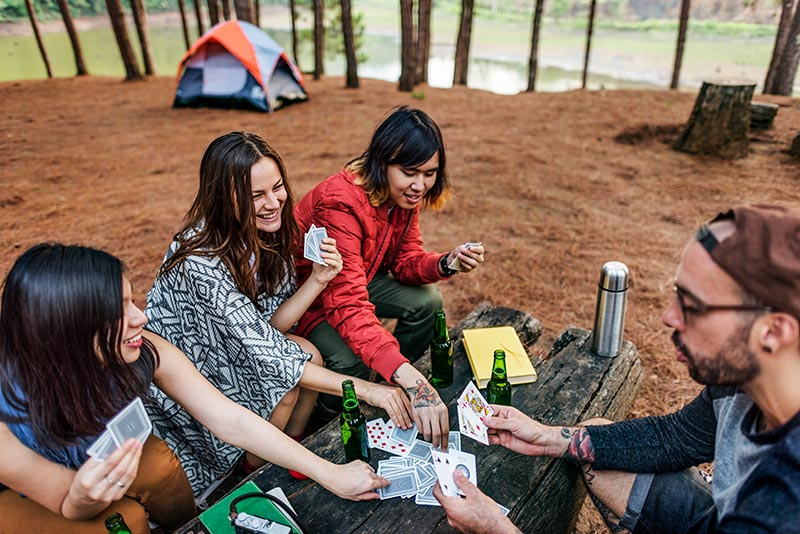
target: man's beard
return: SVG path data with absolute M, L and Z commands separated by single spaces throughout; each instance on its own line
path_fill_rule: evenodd
M 760 371 L 760 366 L 753 351 L 749 350 L 747 346 L 751 324 L 744 328 L 740 329 L 738 333 L 730 336 L 720 351 L 713 357 L 698 353 L 694 353 L 683 343 L 677 330 L 672 333 L 672 340 L 674 344 L 686 358 L 688 371 L 691 377 L 700 384 L 721 386 L 728 385 L 740 386 L 747 383 L 757 376 Z

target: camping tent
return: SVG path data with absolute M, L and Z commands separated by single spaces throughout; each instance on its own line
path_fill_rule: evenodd
M 287 103 L 307 99 L 301 72 L 290 60 L 279 44 L 258 27 L 246 22 L 233 20 L 215 25 L 196 41 L 181 61 L 178 74 L 179 80 L 173 107 L 200 106 L 253 109 L 266 112 L 275 110 Z

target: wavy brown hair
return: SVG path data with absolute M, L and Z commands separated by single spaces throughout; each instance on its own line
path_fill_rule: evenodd
M 112 417 L 135 396 L 145 397 L 152 377 L 143 376 L 123 360 L 121 353 L 123 309 L 122 285 L 123 265 L 119 259 L 106 252 L 86 247 L 57 244 L 38 244 L 17 258 L 4 283 L 0 313 L 0 390 L 15 414 L 0 413 L 0 420 L 9 423 L 29 423 L 39 443 L 50 447 L 74 444 L 79 438 L 98 435 L 105 427 L 105 422 Z M 146 343 L 142 348 L 157 358 L 154 346 Z
M 368 196 L 370 204 L 376 207 L 386 202 L 389 196 L 389 185 L 386 170 L 387 165 L 399 165 L 405 168 L 413 168 L 425 163 L 438 152 L 439 156 L 439 166 L 433 187 L 427 191 L 423 199 L 423 206 L 439 209 L 445 204 L 451 193 L 446 168 L 446 154 L 441 131 L 433 119 L 422 110 L 405 106 L 401 106 L 393 110 L 376 129 L 367 148 L 360 156 L 348 162 L 346 168 L 359 176 L 356 183 L 362 187 Z
M 213 140 L 204 153 L 199 170 L 199 187 L 196 197 L 185 218 L 185 224 L 176 237 L 180 244 L 178 250 L 161 266 L 161 273 L 165 273 L 179 265 L 190 255 L 220 258 L 230 272 L 238 289 L 257 306 L 259 293 L 272 294 L 288 272 L 297 243 L 299 232 L 293 213 L 293 197 L 286 178 L 286 169 L 281 157 L 269 144 L 256 134 L 245 132 L 232 132 Z M 251 168 L 263 158 L 271 158 L 278 167 L 288 195 L 281 211 L 281 227 L 276 233 L 258 231 L 252 199 Z M 198 229 L 195 234 L 189 230 Z

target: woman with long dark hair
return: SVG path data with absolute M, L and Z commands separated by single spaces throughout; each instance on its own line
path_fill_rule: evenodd
M 278 153 L 258 135 L 245 132 L 232 132 L 211 141 L 201 161 L 198 192 L 182 227 L 169 249 L 148 297 L 146 313 L 150 321 L 148 328 L 174 344 L 188 356 L 200 372 L 225 395 L 271 422 L 299 441 L 319 392 L 341 395 L 341 381 L 346 378 L 324 368 L 318 351 L 309 341 L 288 332 L 323 288 L 341 271 L 342 262 L 334 239 L 326 238 L 319 247 L 324 264 L 316 263 L 301 287 L 296 286 L 293 257 L 299 238 L 285 166 Z M 243 451 L 221 442 L 167 396 L 155 391 L 156 404 L 149 409 L 156 431 L 179 454 L 196 494 L 201 495 L 236 464 Z M 396 388 L 360 381 L 355 384 L 360 399 L 385 409 L 398 426 L 409 427 L 411 422 L 407 397 Z M 247 470 L 263 463 L 263 459 L 246 454 L 244 464 Z
M 301 233 L 313 224 L 324 227 L 335 240 L 344 264 L 341 274 L 331 281 L 300 320 L 297 332 L 306 337 L 321 351 L 327 367 L 343 374 L 367 378 L 373 369 L 389 382 L 401 385 L 411 397 L 413 418 L 426 439 L 446 443 L 449 426 L 446 406 L 424 376 L 411 363 L 422 355 L 433 337 L 434 312 L 442 307 L 442 296 L 434 283 L 452 276 L 457 272 L 468 273 L 484 261 L 482 244 L 459 245 L 448 253 L 428 253 L 423 248 L 419 225 L 420 207 L 441 208 L 450 193 L 443 138 L 437 124 L 423 111 L 404 106 L 394 110 L 379 125 L 365 151 L 338 173 L 321 182 L 304 197 L 295 210 Z M 313 275 L 310 262 L 297 253 L 296 260 L 298 279 L 302 281 Z M 383 328 L 379 318 L 397 318 L 393 335 Z M 329 402 L 321 402 L 321 407 L 338 408 Z
M 129 439 L 102 462 L 87 456 L 87 449 L 102 433 L 108 420 L 137 396 L 147 400 L 148 386 L 164 392 L 225 441 L 279 465 L 302 470 L 332 492 L 349 499 L 377 498 L 371 490 L 389 483 L 361 461 L 339 466 L 319 458 L 263 419 L 226 398 L 202 376 L 179 350 L 162 338 L 143 329 L 148 320 L 132 301 L 131 288 L 120 261 L 106 252 L 78 246 L 42 244 L 31 248 L 17 260 L 5 280 L 0 316 L 0 532 L 21 533 L 102 531 L 103 518 L 120 511 L 135 533 L 149 532 L 148 519 L 171 529 L 191 518 L 195 511 L 191 487 L 176 458 L 160 439 L 150 436 L 144 445 Z

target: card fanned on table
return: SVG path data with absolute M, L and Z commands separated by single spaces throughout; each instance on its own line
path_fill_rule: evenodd
M 490 380 L 492 370 L 494 351 L 498 349 L 504 350 L 506 355 L 506 364 L 508 380 L 512 385 L 534 382 L 537 378 L 536 372 L 514 328 L 510 326 L 468 329 L 463 330 L 463 344 L 474 376 L 479 388 L 485 388 Z

